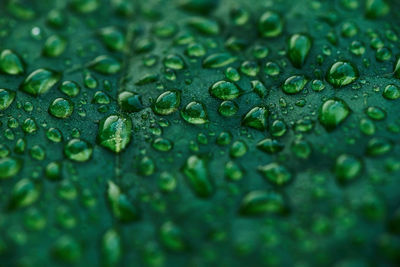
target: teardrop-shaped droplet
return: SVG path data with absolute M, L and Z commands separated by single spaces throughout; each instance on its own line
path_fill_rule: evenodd
M 180 104 L 181 98 L 181 94 L 179 91 L 175 90 L 171 90 L 163 93 L 159 96 L 158 97 L 155 102 L 153 108 L 156 113 L 162 115 L 168 115 L 176 111 L 178 108 Z
M 271 183 L 275 185 L 280 186 L 284 185 L 290 182 L 292 178 L 292 176 L 288 169 L 284 166 L 280 164 L 274 162 L 263 166 L 258 167 L 259 172 L 263 174 L 264 178 Z
M 91 145 L 87 142 L 83 140 L 79 139 L 71 139 L 65 146 L 64 148 L 64 152 L 68 159 L 79 162 L 84 162 L 90 159 L 91 155 L 92 155 L 93 149 Z
M 277 140 L 269 138 L 266 138 L 257 143 L 257 148 L 269 154 L 274 154 L 279 152 L 283 150 L 284 149 L 284 145 L 280 142 Z
M 331 84 L 336 87 L 341 87 L 349 84 L 354 82 L 354 81 L 358 79 L 359 76 L 357 68 L 352 64 L 348 62 L 343 61 L 339 61 L 335 63 L 331 66 L 331 67 L 327 74 L 327 81 Z
M 111 26 L 112 27 L 107 27 L 102 29 L 99 31 L 99 35 L 105 46 L 109 49 L 115 51 L 121 51 L 123 50 L 125 46 L 126 40 L 124 33 L 122 31 L 115 27 Z
M 298 68 L 302 67 L 309 53 L 312 44 L 311 39 L 310 37 L 304 34 L 295 34 L 290 37 L 288 51 L 288 55 L 290 60 L 294 66 Z
M 118 104 L 121 109 L 122 110 L 128 112 L 137 112 L 143 109 L 144 108 L 141 97 L 140 95 L 132 92 L 126 91 L 124 91 L 118 94 Z
M 102 55 L 97 57 L 93 60 L 93 61 L 89 63 L 89 66 L 94 70 L 102 74 L 109 75 L 115 74 L 119 72 L 121 69 L 121 63 L 116 59 L 112 57 L 106 55 Z
M 203 66 L 203 68 L 220 68 L 228 65 L 236 61 L 237 59 L 236 57 L 228 53 L 216 53 L 208 56 L 204 59 L 202 64 Z
M 13 91 L 6 89 L 0 89 L 0 111 L 7 109 L 13 102 L 15 98 L 16 93 Z
M 197 196 L 202 197 L 209 197 L 214 191 L 214 187 L 210 180 L 209 176 L 209 172 L 206 160 L 205 159 L 195 155 L 192 155 L 187 159 L 185 164 L 182 169 L 184 173 L 191 188 Z
M 288 94 L 295 94 L 301 92 L 304 88 L 308 81 L 304 76 L 300 75 L 294 75 L 296 76 L 292 76 L 285 80 L 285 81 L 282 87 L 283 91 Z
M 102 244 L 101 248 L 102 254 L 102 262 L 104 266 L 118 266 L 118 264 L 121 259 L 123 253 L 122 248 L 122 242 L 120 234 L 114 229 L 110 229 L 105 232 L 105 233 L 102 238 Z
M 188 20 L 187 24 L 195 29 L 199 32 L 206 35 L 215 35 L 219 34 L 220 30 L 218 23 L 214 20 L 203 17 L 192 17 Z
M 0 70 L 5 73 L 11 75 L 16 75 L 20 74 L 24 72 L 24 67 L 22 62 L 18 55 L 13 52 L 13 51 L 6 49 L 1 52 L 0 57 Z
M 199 102 L 194 101 L 192 102 L 191 102 L 181 110 L 181 115 L 183 119 L 189 123 L 194 124 L 203 124 L 209 121 L 207 115 L 206 110 L 203 104 Z
M 255 107 L 249 111 L 245 116 L 242 121 L 242 124 L 248 127 L 249 127 L 262 131 L 266 129 L 268 114 L 268 110 L 264 107 Z
M 126 195 L 122 193 L 119 187 L 111 181 L 109 181 L 108 184 L 107 196 L 114 216 L 122 222 L 131 222 L 136 220 L 140 217 L 137 209 L 129 200 Z
M 21 90 L 32 95 L 37 96 L 45 93 L 51 89 L 60 79 L 61 78 L 61 74 L 51 70 L 47 69 L 41 69 L 38 69 L 30 74 L 23 82 L 20 87 Z
M 120 153 L 129 143 L 131 139 L 132 131 L 132 122 L 130 118 L 118 115 L 111 115 L 101 120 L 99 124 L 98 137 L 98 141 L 100 145 L 116 153 Z

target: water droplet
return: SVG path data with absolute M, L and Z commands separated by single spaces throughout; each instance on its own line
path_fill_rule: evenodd
M 239 107 L 235 102 L 231 101 L 225 101 L 221 103 L 218 109 L 218 111 L 221 115 L 225 117 L 229 117 L 234 116 L 237 112 L 239 108 Z
M 153 148 L 159 151 L 165 152 L 170 151 L 173 147 L 173 143 L 169 139 L 163 138 L 158 138 L 154 140 L 152 144 Z
M 13 102 L 15 98 L 16 93 L 13 91 L 6 89 L 0 89 L 0 111 L 7 109 Z
M 284 23 L 281 17 L 278 13 L 271 11 L 266 11 L 260 18 L 258 24 L 258 28 L 260 33 L 262 37 L 275 37 L 281 34 L 283 30 Z
M 372 19 L 384 16 L 390 11 L 390 7 L 386 1 L 384 0 L 367 0 L 366 3 L 366 15 L 368 18 L 372 18 Z
M 31 73 L 23 82 L 20 88 L 22 90 L 25 92 L 30 94 L 36 96 L 43 94 L 50 90 L 60 79 L 62 75 L 58 73 L 51 70 L 45 69 L 37 69 L 37 70 Z
M 348 117 L 351 111 L 350 110 L 348 106 L 343 100 L 335 98 L 333 98 L 326 101 L 325 101 L 321 107 L 319 115 L 319 120 L 322 125 L 328 130 L 333 130 Z
M 175 176 L 168 172 L 165 171 L 161 173 L 158 180 L 158 185 L 161 191 L 166 192 L 170 192 L 174 191 L 177 185 L 177 180 Z
M 39 198 L 40 194 L 40 189 L 39 185 L 30 180 L 26 178 L 24 178 L 17 182 L 13 188 L 9 205 L 9 207 L 13 209 L 25 207 L 31 205 Z
M 163 63 L 166 68 L 169 68 L 175 70 L 180 70 L 184 68 L 185 66 L 183 59 L 180 56 L 172 54 L 165 57 Z
M 216 53 L 208 56 L 204 59 L 202 64 L 203 66 L 203 68 L 220 68 L 228 65 L 236 61 L 238 59 L 237 58 L 228 53 Z
M 398 99 L 400 96 L 400 90 L 398 86 L 391 84 L 390 84 L 386 86 L 383 92 L 383 96 L 387 99 L 392 100 Z
M 100 3 L 100 1 L 98 0 L 72 0 L 71 3 L 71 5 L 75 11 L 85 14 L 90 13 L 94 11 L 99 7 Z
M 90 159 L 91 156 L 93 151 L 92 147 L 88 142 L 78 139 L 72 139 L 65 145 L 64 150 L 64 152 L 67 157 L 71 160 L 79 162 L 84 162 Z
M 334 63 L 327 74 L 327 81 L 331 84 L 336 87 L 341 87 L 349 84 L 353 82 L 358 79 L 359 74 L 357 68 L 352 64 L 348 62 L 343 61 L 339 61 L 335 63 Z
M 119 153 L 126 148 L 129 143 L 131 139 L 132 131 L 132 123 L 130 118 L 122 116 L 115 115 L 111 115 L 101 120 L 99 124 L 98 136 L 98 140 L 100 145 L 116 153 Z
M 248 147 L 244 141 L 240 140 L 233 142 L 230 148 L 230 149 L 229 153 L 231 157 L 236 158 L 242 157 L 247 153 L 248 149 Z
M 72 102 L 63 98 L 58 98 L 54 100 L 49 107 L 49 113 L 53 116 L 57 118 L 61 118 L 62 119 L 67 118 L 72 115 L 74 108 L 74 106 Z
M 208 120 L 206 110 L 203 104 L 199 102 L 195 101 L 191 102 L 187 105 L 181 111 L 181 115 L 183 119 L 189 123 L 194 124 L 203 124 L 208 122 Z
M 62 135 L 61 131 L 55 128 L 49 128 L 46 133 L 47 138 L 51 141 L 56 143 L 61 142 L 63 138 Z
M 298 68 L 302 67 L 309 53 L 312 44 L 311 39 L 309 36 L 302 34 L 295 34 L 290 37 L 288 48 L 288 55 L 290 60 L 294 66 Z
M 118 103 L 121 110 L 128 112 L 137 112 L 143 109 L 144 107 L 140 95 L 128 91 L 124 91 L 118 94 Z
M 288 94 L 295 94 L 301 92 L 304 88 L 308 81 L 304 76 L 300 75 L 294 75 L 296 76 L 292 76 L 285 80 L 285 81 L 282 87 L 283 91 Z
M 180 251 L 184 250 L 186 246 L 182 236 L 183 235 L 181 231 L 173 222 L 169 221 L 166 221 L 160 228 L 160 238 L 163 245 L 168 249 L 174 251 Z
M 284 145 L 278 141 L 274 139 L 268 138 L 266 138 L 257 143 L 257 148 L 260 149 L 260 150 L 270 154 L 274 154 L 279 152 L 283 150 L 284 149 Z
M 269 214 L 277 214 L 281 213 L 285 211 L 285 202 L 282 195 L 276 192 L 270 191 L 252 191 L 247 194 L 243 198 L 241 203 L 239 212 L 243 215 L 250 216 Z
M 6 49 L 1 52 L 0 57 L 0 70 L 5 73 L 11 75 L 16 75 L 20 74 L 24 72 L 24 67 L 22 62 L 18 55 L 13 52 L 13 51 Z
M 179 107 L 181 100 L 181 95 L 180 91 L 174 90 L 170 91 L 167 91 L 161 94 L 156 100 L 153 108 L 156 113 L 162 115 L 167 115 L 171 114 L 176 111 Z
M 267 120 L 268 116 L 268 110 L 264 107 L 255 107 L 249 111 L 245 116 L 242 121 L 242 124 L 248 127 L 249 127 L 262 131 L 266 129 Z
M 126 42 L 124 33 L 117 28 L 112 26 L 111 27 L 107 27 L 100 30 L 99 31 L 99 35 L 102 41 L 107 48 L 114 51 L 121 51 L 125 48 L 125 44 Z
M 32 133 L 36 132 L 38 128 L 36 123 L 33 119 L 29 118 L 28 118 L 23 122 L 22 127 L 23 131 L 27 133 Z
M 244 74 L 250 77 L 256 77 L 259 72 L 260 68 L 257 63 L 258 62 L 252 61 L 245 61 L 241 64 L 240 69 L 240 71 Z
M 137 209 L 129 200 L 126 195 L 122 193 L 120 189 L 116 184 L 111 181 L 108 181 L 108 188 L 107 192 L 108 200 L 110 204 L 113 214 L 116 218 L 122 222 L 131 222 L 136 220 L 140 217 Z
M 187 159 L 185 164 L 182 169 L 187 179 L 188 184 L 197 196 L 202 197 L 210 197 L 214 190 L 214 187 L 210 180 L 208 170 L 207 163 L 205 159 L 195 155 L 192 155 Z
M 189 44 L 186 50 L 186 54 L 190 57 L 203 57 L 206 53 L 206 49 L 202 44 L 198 43 L 193 43 Z
M 387 153 L 392 150 L 393 146 L 393 144 L 390 140 L 380 137 L 375 137 L 377 138 L 373 138 L 368 142 L 366 151 L 367 155 L 372 156 L 378 156 L 383 155 Z
M 122 242 L 120 234 L 114 229 L 108 229 L 103 236 L 102 241 L 102 262 L 103 262 L 105 266 L 118 266 L 118 262 L 119 262 L 122 256 Z
M 275 162 L 259 167 L 258 166 L 258 171 L 263 174 L 264 178 L 271 183 L 278 186 L 282 186 L 285 185 L 291 181 L 292 177 L 291 173 L 288 171 L 286 167 L 282 165 Z
M 370 107 L 368 107 L 365 112 L 370 119 L 377 120 L 382 120 L 386 118 L 386 112 L 382 109 L 378 107 L 372 106 Z
M 18 174 L 22 167 L 22 160 L 16 158 L 6 157 L 2 157 L 4 158 L 0 158 L 0 179 L 7 179 L 13 177 L 17 174 Z
M 45 151 L 43 147 L 39 145 L 35 145 L 29 150 L 30 154 L 33 159 L 40 160 L 40 161 L 45 159 L 46 155 Z
M 187 21 L 188 25 L 192 27 L 201 33 L 207 35 L 215 35 L 219 34 L 220 30 L 220 28 L 217 22 L 211 19 L 200 17 L 192 17 Z
M 52 248 L 52 253 L 55 258 L 61 261 L 69 263 L 75 263 L 79 261 L 79 260 L 82 256 L 81 246 L 76 240 L 71 237 L 67 235 L 64 235 L 59 238 L 56 241 Z
M 56 181 L 61 179 L 61 175 L 62 169 L 61 163 L 57 162 L 51 162 L 46 166 L 45 173 L 47 178 L 53 181 Z
M 93 61 L 89 63 L 89 66 L 96 71 L 102 74 L 109 75 L 115 74 L 119 72 L 121 69 L 121 63 L 117 60 L 116 59 L 106 55 L 102 55 L 97 57 L 93 60 Z
M 65 50 L 67 46 L 67 40 L 64 38 L 58 35 L 51 35 L 46 41 L 44 45 L 43 52 L 44 55 L 50 57 L 57 57 L 61 55 Z
M 59 90 L 65 94 L 71 97 L 74 97 L 78 95 L 80 91 L 80 87 L 76 82 L 70 81 L 65 81 L 59 86 Z
M 215 97 L 222 100 L 232 100 L 238 97 L 240 92 L 237 86 L 234 84 L 230 82 L 224 81 L 219 81 L 215 83 L 210 87 L 210 94 Z
M 362 167 L 361 161 L 356 157 L 352 155 L 345 154 L 339 155 L 336 160 L 335 167 L 335 173 L 339 183 L 347 183 L 353 180 L 360 174 Z

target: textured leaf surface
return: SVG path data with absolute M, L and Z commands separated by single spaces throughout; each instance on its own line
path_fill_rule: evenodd
M 278 1 L 212 0 L 112 0 L 30 1 L 8 0 L 0 3 L 0 266 L 15 266 L 355 266 L 397 266 L 400 261 L 400 219 L 399 102 L 399 4 L 393 0 Z

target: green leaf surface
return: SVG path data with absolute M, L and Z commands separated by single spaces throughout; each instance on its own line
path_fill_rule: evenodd
M 396 0 L 281 0 L 277 1 L 245 0 L 3 0 L 0 4 L 0 266 L 382 266 L 398 266 L 400 262 L 400 151 L 399 145 L 400 123 L 400 38 L 400 6 Z

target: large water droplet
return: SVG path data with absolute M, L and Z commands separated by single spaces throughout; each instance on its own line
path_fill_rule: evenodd
M 128 145 L 131 139 L 132 131 L 132 122 L 130 118 L 122 116 L 116 115 L 111 115 L 101 120 L 99 124 L 98 137 L 98 142 L 103 146 L 114 152 L 119 153 Z
M 319 115 L 319 120 L 322 125 L 328 130 L 332 130 L 334 129 L 347 118 L 351 111 L 347 104 L 342 100 L 341 99 L 334 98 L 326 101 L 325 101 L 321 107 Z
M 206 160 L 205 159 L 195 155 L 192 155 L 187 159 L 185 164 L 183 167 L 183 172 L 186 176 L 188 183 L 196 195 L 200 197 L 208 197 L 214 192 L 214 187 L 209 178 L 209 173 Z
M 16 93 L 13 91 L 6 89 L 0 89 L 0 111 L 7 109 L 13 102 L 15 98 Z
M 230 82 L 223 81 L 219 81 L 214 84 L 210 87 L 210 94 L 215 97 L 222 100 L 230 100 L 234 99 L 238 97 L 240 92 L 237 86 L 234 84 Z
M 298 68 L 302 67 L 307 57 L 310 50 L 312 44 L 311 39 L 309 36 L 302 34 L 296 34 L 292 35 L 289 41 L 288 54 L 289 58 L 294 66 Z
M 96 57 L 93 61 L 89 63 L 89 66 L 96 71 L 102 74 L 109 75 L 114 74 L 119 72 L 121 68 L 121 63 L 117 60 L 107 55 L 103 55 Z
M 24 67 L 22 62 L 18 55 L 13 52 L 13 51 L 6 49 L 1 52 L 0 57 L 0 70 L 5 73 L 11 75 L 16 75 L 20 74 L 24 72 Z
M 72 115 L 73 109 L 74 111 L 74 106 L 72 102 L 63 98 L 56 98 L 51 104 L 49 108 L 49 111 L 52 116 L 59 118 L 66 118 Z
M 62 75 L 58 73 L 51 70 L 45 69 L 37 69 L 37 70 L 31 73 L 23 82 L 20 88 L 22 90 L 25 92 L 30 94 L 36 96 L 43 94 L 50 90 L 60 79 Z
M 208 122 L 208 120 L 206 110 L 203 104 L 199 102 L 195 101 L 191 102 L 181 110 L 181 115 L 183 119 L 189 123 L 194 124 L 203 124 L 207 122 Z
M 268 114 L 268 110 L 264 107 L 255 107 L 249 111 L 245 116 L 242 121 L 242 124 L 249 127 L 262 131 L 266 129 Z
M 352 64 L 348 62 L 343 61 L 339 61 L 339 62 L 334 63 L 327 74 L 327 81 L 336 87 L 341 87 L 349 84 L 357 80 L 358 76 L 359 76 L 357 68 Z
M 88 142 L 78 139 L 72 139 L 65 145 L 64 150 L 64 152 L 67 157 L 71 160 L 79 162 L 84 162 L 90 159 L 91 156 L 93 151 L 92 147 Z
M 168 115 L 176 111 L 178 108 L 180 104 L 181 98 L 181 94 L 180 92 L 175 90 L 170 90 L 172 91 L 167 91 L 161 94 L 156 100 L 154 104 L 154 110 L 157 114 L 164 115 Z
M 22 160 L 14 158 L 8 157 L 3 157 L 5 158 L 0 158 L 0 179 L 5 179 L 10 178 L 18 174 L 22 166 Z
M 281 34 L 283 30 L 283 21 L 281 17 L 278 13 L 271 11 L 267 11 L 260 17 L 258 25 L 259 33 L 260 31 L 261 36 L 266 37 L 275 37 Z

